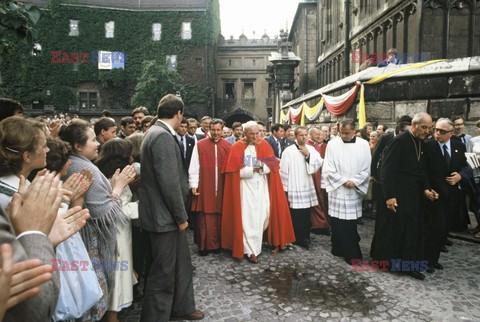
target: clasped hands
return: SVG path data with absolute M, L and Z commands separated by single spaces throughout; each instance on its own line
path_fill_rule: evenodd
M 343 183 L 343 186 L 347 188 L 351 189 L 355 188 L 356 184 L 351 180 L 347 180 L 347 181 Z

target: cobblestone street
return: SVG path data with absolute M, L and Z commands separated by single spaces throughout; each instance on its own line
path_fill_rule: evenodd
M 296 247 L 276 255 L 271 254 L 266 248 L 259 258 L 259 265 L 250 264 L 246 259 L 239 261 L 233 260 L 227 252 L 200 257 L 190 237 L 193 263 L 196 268 L 194 272 L 194 283 L 197 308 L 205 311 L 206 321 L 380 321 L 386 320 L 409 321 L 480 321 L 480 279 L 478 275 L 480 264 L 480 248 L 478 244 L 455 240 L 448 254 L 442 253 L 440 263 L 446 268 L 442 271 L 437 270 L 434 274 L 426 274 L 426 281 L 418 281 L 409 277 L 392 273 L 369 271 L 352 271 L 350 266 L 341 259 L 330 254 L 330 237 L 312 234 L 313 242 L 309 251 Z M 369 219 L 363 219 L 364 224 L 358 227 L 362 238 L 361 245 L 364 259 L 368 261 L 374 221 Z M 121 321 L 139 321 L 141 309 L 141 302 L 136 302 L 133 307 L 123 312 L 120 316 Z M 193 238 L 193 231 L 188 232 Z

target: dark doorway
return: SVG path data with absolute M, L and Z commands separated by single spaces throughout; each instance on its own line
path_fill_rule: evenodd
M 234 111 L 225 115 L 224 121 L 225 121 L 227 127 L 231 127 L 234 122 L 239 122 L 244 123 L 251 120 L 255 120 L 255 118 L 253 114 L 242 109 L 238 109 Z

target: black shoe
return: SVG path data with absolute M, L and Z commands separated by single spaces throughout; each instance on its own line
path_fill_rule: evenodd
M 208 251 L 206 250 L 200 250 L 199 252 L 200 256 L 207 256 L 208 255 Z
M 221 253 L 221 249 L 216 249 L 211 251 L 213 252 L 211 253 L 217 254 Z
M 445 246 L 452 246 L 453 245 L 452 241 L 451 241 L 448 239 L 446 239 L 444 243 Z
M 444 268 L 441 264 L 437 263 L 435 264 L 431 267 L 435 267 L 434 268 L 439 270 L 443 270 Z
M 311 243 L 309 240 L 305 240 L 301 242 L 296 242 L 295 244 L 307 250 L 309 250 L 310 246 L 310 242 Z
M 441 252 L 448 253 L 449 251 L 446 246 L 444 246 L 441 248 Z
M 406 274 L 416 279 L 424 281 L 423 280 L 425 279 L 425 275 L 417 271 L 411 271 Z
M 436 271 L 435 270 L 434 266 L 429 266 L 427 270 L 426 271 L 427 273 L 432 274 Z

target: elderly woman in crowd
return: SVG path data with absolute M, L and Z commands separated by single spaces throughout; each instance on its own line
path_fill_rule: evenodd
M 377 143 L 379 140 L 379 135 L 377 131 L 372 131 L 369 137 L 370 139 L 369 143 L 370 149 L 373 155 L 373 152 L 376 147 Z
M 103 293 L 102 297 L 93 308 L 82 316 L 83 321 L 96 321 L 101 320 L 107 309 L 109 296 L 114 284 L 115 271 L 109 267 L 115 259 L 117 230 L 128 223 L 127 218 L 122 210 L 121 196 L 125 187 L 134 179 L 135 175 L 133 167 L 129 165 L 123 168 L 123 170 L 117 169 L 109 181 L 91 161 L 98 157 L 98 143 L 94 132 L 86 121 L 74 120 L 61 133 L 61 138 L 72 146 L 72 154 L 70 158 L 71 164 L 68 170 L 67 177 L 77 173 L 81 173 L 85 168 L 92 173 L 93 183 L 85 196 L 84 203 L 89 210 L 91 218 L 81 233 L 86 247 L 95 269 Z

